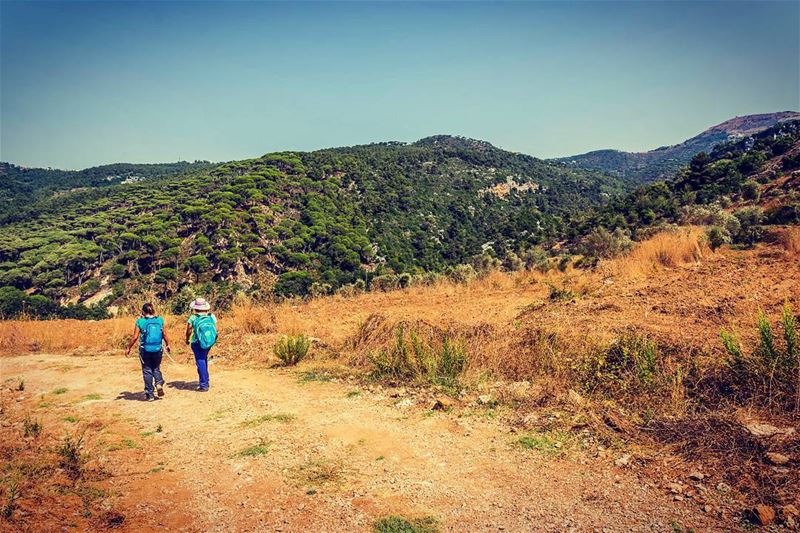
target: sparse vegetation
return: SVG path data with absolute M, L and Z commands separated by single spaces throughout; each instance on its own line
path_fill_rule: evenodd
M 2 506 L 0 509 L 0 516 L 7 520 L 11 519 L 15 510 L 17 507 L 17 499 L 19 498 L 18 487 L 16 481 L 10 481 L 6 487 L 4 501 Z
M 277 413 L 279 414 L 264 415 L 245 421 L 241 423 L 241 427 L 254 427 L 262 424 L 266 422 L 276 421 L 277 422 L 286 423 L 292 421 L 296 418 L 294 415 L 282 413 Z
M 721 330 L 721 337 L 723 345 L 728 355 L 728 364 L 734 379 L 732 385 L 740 395 L 758 401 L 762 401 L 769 405 L 774 404 L 787 406 L 792 405 L 796 411 L 800 409 L 800 341 L 797 330 L 797 320 L 788 301 L 783 306 L 781 316 L 782 344 L 776 336 L 771 323 L 763 311 L 759 311 L 756 326 L 758 343 L 748 354 L 735 331 Z
M 83 434 L 76 439 L 70 436 L 65 437 L 57 451 L 58 455 L 60 456 L 59 465 L 70 478 L 74 480 L 80 478 L 82 474 L 84 464 L 86 459 L 82 451 L 83 443 Z
M 380 378 L 420 381 L 452 388 L 457 387 L 459 378 L 466 366 L 467 359 L 464 345 L 459 340 L 455 340 L 445 335 L 440 339 L 420 337 L 419 333 L 413 329 L 408 330 L 400 324 L 395 330 L 395 340 L 394 345 L 367 355 L 373 367 L 373 377 Z
M 310 339 L 305 334 L 295 335 L 296 336 L 286 335 L 282 336 L 275 345 L 273 349 L 274 355 L 286 366 L 293 366 L 305 359 L 308 354 L 311 343 Z
M 426 517 L 410 519 L 400 516 L 392 515 L 380 519 L 375 522 L 372 529 L 376 533 L 436 533 L 439 529 L 438 521 L 432 517 Z
M 39 436 L 42 430 L 42 425 L 40 421 L 36 420 L 32 420 L 27 416 L 23 422 L 23 432 L 25 437 L 31 437 L 35 438 Z
M 544 432 L 532 433 L 522 436 L 517 439 L 517 444 L 523 448 L 536 451 L 548 456 L 555 456 L 564 452 L 570 437 L 564 433 Z
M 259 441 L 259 443 L 245 448 L 234 454 L 234 457 L 255 457 L 268 454 L 269 450 L 269 443 L 265 443 L 264 441 Z

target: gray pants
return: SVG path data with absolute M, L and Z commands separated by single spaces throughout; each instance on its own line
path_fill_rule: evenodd
M 154 391 L 154 384 L 160 386 L 164 384 L 164 380 L 160 368 L 163 354 L 163 350 L 156 352 L 147 352 L 141 349 L 139 353 L 142 366 L 142 370 L 145 394 L 152 395 Z

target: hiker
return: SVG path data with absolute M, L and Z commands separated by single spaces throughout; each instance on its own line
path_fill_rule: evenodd
M 211 348 L 215 343 L 217 338 L 217 318 L 210 312 L 211 306 L 204 298 L 198 298 L 190 304 L 192 313 L 188 320 L 185 335 L 186 343 L 190 345 L 193 352 L 197 368 L 199 380 L 197 390 L 205 393 L 209 388 L 208 355 Z
M 145 399 L 149 401 L 155 401 L 153 381 L 159 397 L 164 397 L 164 379 L 160 369 L 163 352 L 162 343 L 166 345 L 167 352 L 171 353 L 170 343 L 164 325 L 164 319 L 156 314 L 152 303 L 145 303 L 142 308 L 142 316 L 136 320 L 133 337 L 127 349 L 126 358 L 130 355 L 132 347 L 139 341 L 139 357 L 142 367 L 142 372 L 144 381 Z

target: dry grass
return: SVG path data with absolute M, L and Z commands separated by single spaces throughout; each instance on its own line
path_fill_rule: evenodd
M 800 227 L 790 227 L 781 235 L 781 244 L 790 256 L 800 256 Z
M 638 277 L 647 276 L 659 268 L 672 268 L 686 264 L 699 262 L 711 252 L 699 227 L 682 228 L 677 231 L 667 231 L 660 233 L 645 241 L 640 243 L 626 256 L 613 260 L 609 266 L 617 273 L 629 277 Z
M 276 322 L 276 315 L 272 306 L 262 305 L 258 305 L 248 298 L 239 298 L 233 304 L 230 311 L 225 315 L 230 321 L 231 327 L 238 331 L 248 335 L 260 335 L 270 333 L 275 330 Z
M 371 315 L 379 315 L 387 321 L 389 332 L 394 325 L 403 321 L 421 321 L 467 339 L 467 346 L 472 356 L 468 367 L 492 370 L 514 368 L 521 374 L 524 366 L 535 363 L 529 360 L 516 361 L 509 367 L 510 347 L 504 332 L 524 312 L 537 304 L 546 305 L 551 285 L 570 291 L 578 298 L 591 295 L 602 286 L 603 274 L 599 271 L 574 270 L 570 267 L 564 272 L 552 271 L 546 275 L 536 271 L 508 273 L 494 271 L 467 284 L 459 284 L 443 279 L 431 285 L 422 285 L 394 291 L 365 293 L 349 297 L 338 295 L 306 301 L 290 301 L 279 304 L 256 304 L 247 299 L 238 299 L 228 311 L 216 313 L 220 320 L 220 339 L 214 353 L 239 361 L 263 361 L 270 357 L 274 343 L 283 335 L 307 335 L 338 351 L 349 342 Z M 0 323 L 0 354 L 10 355 L 35 352 L 119 353 L 126 345 L 133 331 L 134 316 L 97 321 L 56 320 L 52 321 L 17 320 Z M 609 266 L 620 276 L 629 276 L 652 270 L 655 265 L 672 265 L 698 259 L 704 252 L 698 229 L 679 233 L 661 234 L 638 246 L 629 256 L 610 262 Z M 166 327 L 174 346 L 182 346 L 185 317 L 166 315 Z

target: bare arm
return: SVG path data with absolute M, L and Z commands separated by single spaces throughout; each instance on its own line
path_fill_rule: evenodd
M 163 339 L 165 343 L 167 352 L 171 352 L 170 341 L 168 337 L 167 331 L 166 327 L 163 327 L 162 332 Z
M 192 332 L 192 327 L 191 325 L 187 323 L 185 333 L 185 340 L 186 344 L 189 344 Z
M 126 356 L 127 358 L 130 354 L 131 350 L 133 347 L 137 342 L 139 338 L 140 332 L 138 327 L 134 326 L 134 332 L 131 340 L 126 352 Z

